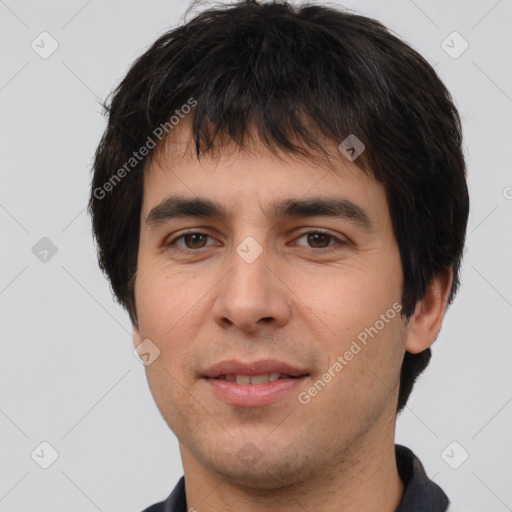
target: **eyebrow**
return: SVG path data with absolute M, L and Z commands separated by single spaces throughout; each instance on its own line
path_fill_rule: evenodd
M 367 212 L 360 206 L 346 198 L 324 197 L 314 197 L 305 199 L 287 199 L 271 203 L 268 214 L 274 218 L 311 217 L 320 216 L 343 219 L 349 221 L 367 231 L 373 230 L 373 225 Z M 151 210 L 146 220 L 148 228 L 156 228 L 169 220 L 179 218 L 217 218 L 226 221 L 229 216 L 225 208 L 221 203 L 202 197 L 191 198 L 175 195 L 166 198 Z

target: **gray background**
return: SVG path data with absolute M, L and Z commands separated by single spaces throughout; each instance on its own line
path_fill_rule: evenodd
M 113 301 L 106 281 L 98 269 L 86 210 L 92 156 L 105 124 L 99 104 L 125 74 L 130 64 L 159 34 L 182 20 L 187 2 L 152 0 L 125 3 L 120 0 L 0 1 L 0 34 L 2 61 L 0 72 L 1 150 L 0 226 L 3 244 L 0 256 L 0 511 L 137 511 L 167 496 L 182 472 L 176 439 L 160 417 L 147 386 L 142 364 L 133 356 L 129 318 Z M 353 0 L 342 4 L 382 21 L 427 58 L 448 86 L 463 117 L 470 192 L 472 201 L 461 289 L 434 346 L 432 363 L 417 386 L 407 408 L 398 420 L 397 441 L 410 447 L 421 457 L 429 475 L 447 491 L 458 511 L 512 511 L 511 460 L 512 387 L 511 382 L 512 278 L 511 274 L 512 192 L 510 128 L 512 121 L 512 77 L 510 60 L 512 1 Z M 58 42 L 58 49 L 45 60 L 30 47 L 34 39 L 40 52 L 51 49 L 52 40 L 39 35 L 45 30 Z M 51 450 L 39 444 L 46 440 L 58 453 L 58 459 L 46 470 L 39 465 L 50 462 Z M 47 240 L 32 248 L 45 236 L 58 248 L 43 261 Z M 465 43 L 451 32 L 458 31 L 470 47 L 455 59 Z

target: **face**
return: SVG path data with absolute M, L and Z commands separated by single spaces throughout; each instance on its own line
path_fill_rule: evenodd
M 402 282 L 400 258 L 383 186 L 341 155 L 334 146 L 332 165 L 271 153 L 255 142 L 250 152 L 227 148 L 215 156 L 196 159 L 186 147 L 186 131 L 182 131 L 175 145 L 160 154 L 145 170 L 137 273 L 135 287 L 138 327 L 134 329 L 134 345 L 146 339 L 161 352 L 146 368 L 149 387 L 163 417 L 178 439 L 185 469 L 193 467 L 245 485 L 269 488 L 300 481 L 355 460 L 362 447 L 378 446 L 385 436 L 393 435 L 400 368 L 405 348 L 404 327 L 399 313 Z M 190 201 L 210 201 L 216 204 L 186 204 Z

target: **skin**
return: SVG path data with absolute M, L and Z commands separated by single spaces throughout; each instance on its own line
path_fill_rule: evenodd
M 394 511 L 400 502 L 404 487 L 398 475 L 394 455 L 395 420 L 400 368 L 405 350 L 416 354 L 430 346 L 439 332 L 451 283 L 449 271 L 433 280 L 409 323 L 396 314 L 308 404 L 301 404 L 294 392 L 264 407 L 236 407 L 219 400 L 199 376 L 208 365 L 234 357 L 246 361 L 273 357 L 308 369 L 309 376 L 298 391 L 307 391 L 349 348 L 358 335 L 400 301 L 403 277 L 399 252 L 383 186 L 342 156 L 331 143 L 332 165 L 271 152 L 253 138 L 250 151 L 237 149 L 231 144 L 199 163 L 188 144 L 189 125 L 183 121 L 173 134 L 173 140 L 150 161 L 145 170 L 135 294 L 138 325 L 133 327 L 134 346 L 149 338 L 162 352 L 146 369 L 149 387 L 161 414 L 178 439 L 186 483 L 187 507 L 202 511 Z M 264 213 L 271 201 L 314 196 L 345 197 L 365 209 L 374 227 L 369 231 L 344 219 L 324 217 L 274 219 Z M 227 219 L 180 218 L 170 220 L 152 229 L 145 223 L 150 210 L 171 194 L 209 198 L 221 202 L 230 213 Z M 236 253 L 236 247 L 250 235 L 262 246 L 263 253 L 250 265 Z M 260 459 L 250 463 L 238 456 L 251 442 Z M 165 246 L 189 228 L 209 236 L 180 240 Z M 303 234 L 317 230 L 326 231 L 335 238 L 324 237 L 315 242 Z

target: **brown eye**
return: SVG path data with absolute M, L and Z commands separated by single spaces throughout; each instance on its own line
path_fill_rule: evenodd
M 308 249 L 313 250 L 317 250 L 316 252 L 328 251 L 341 248 L 348 243 L 342 239 L 340 239 L 332 234 L 327 232 L 315 230 L 316 231 L 311 231 L 305 232 L 297 238 L 295 243 L 300 246 L 304 246 Z M 296 243 L 302 239 L 306 239 L 306 243 Z
M 183 235 L 183 239 L 187 248 L 192 249 L 196 249 L 204 247 L 208 236 L 200 233 L 192 233 L 190 234 Z
M 329 242 L 334 237 L 326 233 L 318 232 L 313 232 L 306 234 L 308 242 L 314 248 L 324 248 L 329 246 Z
M 212 237 L 207 234 L 199 232 L 187 232 L 189 233 L 184 233 L 164 244 L 169 249 L 173 249 L 179 251 L 190 251 L 199 250 L 215 244 L 215 242 Z M 211 243 L 208 243 L 209 239 Z

